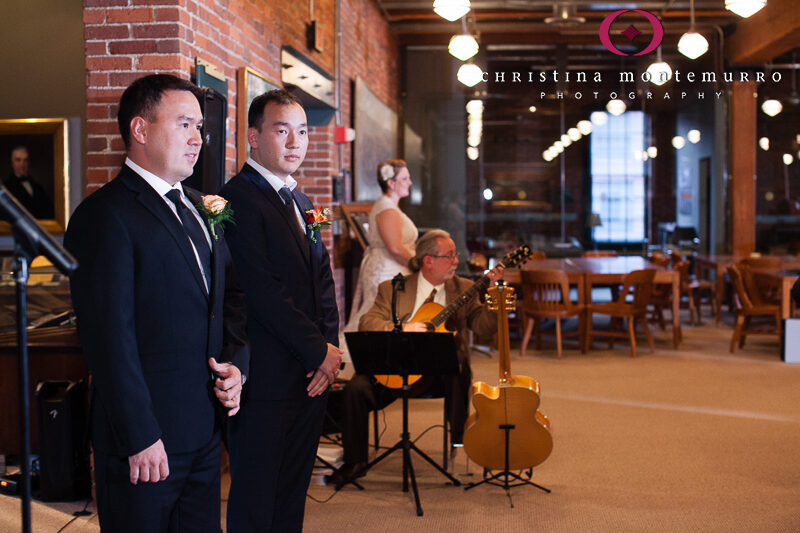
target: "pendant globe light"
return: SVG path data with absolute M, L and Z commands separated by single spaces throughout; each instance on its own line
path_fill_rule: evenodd
M 725 8 L 730 11 L 744 18 L 747 18 L 759 11 L 766 5 L 767 0 L 725 0 Z
M 483 80 L 483 73 L 480 67 L 479 67 L 473 63 L 464 63 L 459 69 L 457 73 L 457 79 L 463 84 L 469 87 L 472 87 Z
M 435 0 L 433 4 L 433 10 L 436 14 L 449 21 L 454 21 L 466 15 L 471 10 L 471 5 L 469 0 Z
M 650 78 L 648 81 L 658 86 L 662 85 L 671 79 L 672 75 L 672 70 L 668 63 L 664 62 L 661 55 L 661 48 L 659 45 L 657 52 L 657 59 L 654 63 L 650 64 L 646 71 Z
M 606 108 L 609 113 L 614 116 L 618 116 L 625 112 L 627 108 L 625 102 L 618 98 L 611 100 L 607 103 Z
M 709 45 L 704 36 L 699 33 L 695 32 L 694 0 L 690 0 L 690 27 L 689 32 L 684 33 L 681 37 L 678 43 L 678 49 L 681 54 L 693 60 L 701 56 L 707 52 Z
M 475 38 L 471 35 L 467 33 L 454 35 L 449 42 L 448 50 L 451 55 L 462 61 L 464 61 L 476 55 L 479 50 L 479 46 Z
M 769 116 L 774 117 L 782 111 L 783 107 L 780 101 L 773 99 L 768 99 L 763 102 L 761 107 L 763 112 Z

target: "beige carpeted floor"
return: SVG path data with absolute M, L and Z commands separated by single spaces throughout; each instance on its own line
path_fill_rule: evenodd
M 362 480 L 363 492 L 349 486 L 336 494 L 329 486 L 310 486 L 305 531 L 429 532 L 638 531 L 800 532 L 800 365 L 781 363 L 777 339 L 755 337 L 733 356 L 726 351 L 732 330 L 727 324 L 715 328 L 709 320 L 703 327 L 685 327 L 681 349 L 671 349 L 671 332 L 655 332 L 657 352 L 651 355 L 644 346 L 636 360 L 631 358 L 625 342 L 613 350 L 601 349 L 599 341 L 588 355 L 581 355 L 574 344 L 566 344 L 563 359 L 557 360 L 552 343 L 540 352 L 530 350 L 524 361 L 512 352 L 512 372 L 533 377 L 541 383 L 541 409 L 551 420 L 555 447 L 549 459 L 534 470 L 533 480 L 553 490 L 549 495 L 531 486 L 513 488 L 508 496 L 502 488 L 484 485 L 468 491 L 444 484 L 444 478 L 419 458 L 414 459 L 424 516 L 417 518 L 411 494 L 400 491 L 401 457 L 398 453 L 381 463 Z M 35 505 L 33 512 L 34 531 L 57 532 L 83 504 Z M 414 438 L 429 426 L 441 423 L 442 400 L 412 400 L 411 405 L 411 433 Z M 0 496 L 0 532 L 19 531 L 19 501 Z M 400 406 L 398 401 L 386 410 L 382 444 L 391 445 L 400 437 Z M 481 470 L 459 451 L 451 471 L 464 482 L 479 481 Z M 497 360 L 474 354 L 473 367 L 476 378 L 496 384 Z M 441 461 L 441 431 L 435 427 L 416 443 L 436 460 Z M 63 531 L 98 531 L 95 517 L 78 519 Z

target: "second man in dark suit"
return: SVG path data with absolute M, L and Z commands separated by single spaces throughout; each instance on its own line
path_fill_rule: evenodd
M 286 91 L 275 90 L 254 99 L 248 112 L 248 141 L 252 153 L 239 173 L 219 193 L 235 205 L 236 224 L 226 233 L 246 296 L 248 317 L 247 330 L 251 340 L 252 359 L 241 412 L 232 422 L 229 433 L 231 484 L 227 514 L 228 532 L 301 532 L 305 499 L 319 440 L 329 384 L 337 377 L 342 352 L 337 348 L 339 320 L 329 256 L 319 234 L 306 228 L 305 214 L 314 208 L 310 200 L 296 189 L 297 183 L 292 176 L 304 159 L 309 141 L 306 115 L 298 100 Z

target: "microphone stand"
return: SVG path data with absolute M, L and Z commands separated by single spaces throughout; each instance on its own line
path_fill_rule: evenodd
M 402 331 L 402 325 L 397 313 L 396 301 L 397 299 L 397 291 L 405 291 L 405 284 L 407 279 L 399 272 L 392 280 L 392 298 L 391 302 L 392 314 L 392 319 L 394 326 L 393 332 L 398 332 Z
M 33 217 L 4 186 L 0 186 L 0 219 L 10 222 L 15 243 L 13 259 L 13 271 L 16 288 L 16 305 L 18 348 L 18 373 L 21 458 L 20 479 L 22 532 L 31 533 L 30 431 L 28 383 L 29 382 L 26 289 L 29 276 L 29 263 L 39 255 L 43 255 L 48 259 L 64 274 L 69 274 L 77 268 L 77 261 L 57 242 L 49 235 Z
M 13 271 L 16 289 L 17 326 L 18 346 L 18 387 L 21 451 L 20 472 L 21 476 L 20 483 L 22 532 L 26 533 L 31 531 L 31 499 L 30 458 L 30 432 L 28 383 L 29 379 L 28 364 L 27 321 L 26 286 L 29 275 L 28 268 L 31 257 L 20 244 L 15 244 L 13 260 Z

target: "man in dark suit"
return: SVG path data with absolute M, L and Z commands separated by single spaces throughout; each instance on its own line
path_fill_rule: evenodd
M 204 217 L 193 206 L 200 202 L 199 192 L 182 188 L 180 181 L 191 175 L 202 144 L 200 132 L 202 117 L 194 84 L 170 75 L 153 75 L 138 79 L 122 94 L 117 118 L 128 156 L 118 176 L 83 201 L 72 216 L 65 237 L 65 246 L 80 262 L 71 279 L 71 294 L 79 322 L 80 337 L 92 376 L 91 427 L 99 519 L 103 532 L 220 532 L 220 443 L 221 405 L 230 417 L 237 412 L 250 354 L 245 335 L 244 297 L 235 281 L 230 254 L 224 238 L 212 239 Z
M 16 146 L 11 153 L 11 159 L 12 171 L 3 184 L 14 197 L 37 219 L 54 219 L 54 207 L 52 201 L 42 186 L 29 176 L 29 154 L 26 146 Z
M 238 533 L 293 532 L 302 530 L 305 497 L 319 440 L 329 384 L 334 381 L 342 358 L 338 347 L 338 313 L 329 257 L 318 231 L 307 228 L 303 215 L 314 208 L 310 200 L 296 189 L 297 182 L 290 176 L 302 164 L 308 145 L 307 117 L 298 100 L 286 91 L 277 90 L 255 97 L 248 112 L 248 141 L 252 152 L 240 172 L 223 187 L 220 194 L 236 206 L 236 225 L 228 229 L 228 240 L 247 300 L 247 331 L 251 341 L 252 359 L 241 412 L 229 425 L 231 487 L 227 512 L 227 530 Z

